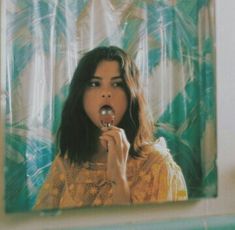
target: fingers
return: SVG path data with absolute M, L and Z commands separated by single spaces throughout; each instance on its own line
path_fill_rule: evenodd
M 110 130 L 117 130 L 117 131 L 122 129 L 111 125 L 109 126 L 105 127 L 107 126 L 105 126 L 100 129 L 104 132 L 106 132 Z
M 107 151 L 111 154 L 115 154 L 115 155 L 120 157 L 121 159 L 125 159 L 125 161 L 128 159 L 130 145 L 126 137 L 125 132 L 124 130 L 113 126 L 112 127 L 111 129 L 106 128 L 108 127 L 102 128 L 102 135 L 100 136 L 100 140 L 106 143 L 106 147 Z
M 110 136 L 102 136 L 100 137 L 101 143 L 102 145 L 109 150 L 114 149 L 112 148 L 116 147 L 116 145 L 113 138 Z
M 114 140 L 112 140 L 117 146 L 122 146 L 123 142 L 127 142 L 126 136 L 124 130 L 113 126 L 110 127 L 112 128 L 108 127 L 104 127 L 101 129 L 103 132 L 101 136 L 102 137 L 110 137 Z M 112 139 L 108 139 L 110 140 Z

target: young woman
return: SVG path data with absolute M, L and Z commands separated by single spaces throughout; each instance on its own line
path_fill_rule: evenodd
M 70 87 L 69 94 L 64 106 L 58 136 L 60 152 L 55 158 L 48 176 L 38 196 L 35 209 L 45 209 L 77 207 L 93 205 L 129 204 L 134 203 L 171 201 L 187 199 L 187 190 L 181 170 L 173 160 L 166 146 L 163 138 L 154 141 L 153 134 L 153 125 L 148 112 L 139 82 L 139 71 L 129 55 L 119 48 L 111 46 L 112 47 L 98 47 L 85 54 L 77 66 Z M 103 112 L 111 114 L 107 120 Z

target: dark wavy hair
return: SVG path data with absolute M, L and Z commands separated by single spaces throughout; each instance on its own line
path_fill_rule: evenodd
M 92 156 L 96 153 L 98 145 L 98 137 L 100 134 L 100 129 L 94 125 L 84 111 L 83 102 L 84 93 L 100 62 L 105 60 L 118 62 L 120 69 L 120 74 L 124 82 L 124 90 L 127 96 L 128 104 L 128 108 L 118 126 L 119 127 L 125 130 L 127 138 L 130 143 L 130 149 L 129 154 L 133 157 L 141 156 L 141 153 L 144 147 L 153 141 L 153 123 L 149 115 L 140 85 L 139 80 L 139 71 L 129 55 L 121 49 L 114 46 L 109 47 L 98 47 L 86 53 L 79 62 L 72 79 L 69 90 L 69 94 L 63 108 L 60 127 L 59 128 L 57 138 L 60 150 L 60 155 L 63 157 L 67 155 L 71 163 L 80 163 L 91 160 Z

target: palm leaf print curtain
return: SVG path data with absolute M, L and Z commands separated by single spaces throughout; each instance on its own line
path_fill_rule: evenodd
M 214 0 L 206 0 L 96 0 L 2 0 L 5 14 L 4 34 L 6 43 L 5 54 L 6 73 L 1 79 L 6 97 L 5 106 L 5 124 L 4 128 L 5 142 L 5 208 L 7 212 L 25 211 L 32 209 L 38 192 L 45 179 L 54 156 L 57 150 L 55 142 L 56 132 L 58 128 L 63 103 L 68 93 L 68 87 L 75 68 L 80 57 L 87 51 L 98 46 L 116 45 L 124 49 L 132 55 L 141 72 L 141 79 L 144 90 L 155 120 L 156 128 L 155 137 L 164 136 L 175 160 L 181 168 L 186 180 L 190 198 L 212 197 L 217 195 L 216 144 L 215 58 L 215 37 Z

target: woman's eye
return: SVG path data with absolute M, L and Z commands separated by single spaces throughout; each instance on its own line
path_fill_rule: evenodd
M 91 87 L 91 88 L 99 86 L 99 82 L 94 81 L 90 81 L 92 82 L 89 82 L 89 87 Z
M 122 87 L 123 85 L 123 81 L 119 81 L 117 82 L 113 82 L 112 86 L 113 84 L 113 87 Z

